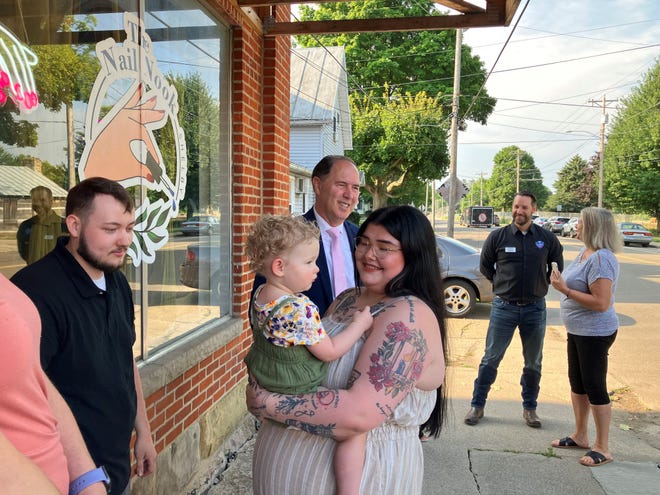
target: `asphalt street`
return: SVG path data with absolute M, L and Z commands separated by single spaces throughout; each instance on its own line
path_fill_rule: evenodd
M 473 380 L 482 355 L 490 308 L 488 304 L 479 304 L 469 318 L 448 320 L 450 353 L 448 372 L 448 391 L 451 398 L 449 420 L 441 436 L 424 444 L 425 462 L 424 495 L 446 494 L 475 495 L 527 494 L 660 495 L 660 368 L 657 357 L 660 340 L 656 319 L 660 313 L 660 249 L 653 246 L 649 248 L 627 247 L 619 255 L 622 270 L 616 306 L 621 323 L 618 337 L 610 352 L 608 385 L 614 405 L 609 444 L 616 461 L 594 468 L 584 467 L 576 461 L 586 452 L 581 449 L 557 449 L 550 446 L 551 440 L 569 435 L 573 430 L 573 415 L 570 403 L 565 344 L 565 330 L 560 319 L 558 294 L 551 288 L 547 298 L 548 316 L 538 413 L 542 421 L 542 429 L 528 428 L 522 418 L 519 380 L 522 367 L 520 339 L 514 339 L 500 367 L 497 380 L 489 396 L 484 419 L 476 427 L 463 424 L 463 417 L 469 406 Z M 239 495 L 251 493 L 251 461 L 254 438 L 249 435 L 218 482 L 205 495 Z M 456 229 L 456 238 L 478 247 L 489 231 L 484 229 Z M 573 239 L 562 239 L 567 263 L 576 255 L 581 243 Z M 595 435 L 591 424 L 591 438 Z

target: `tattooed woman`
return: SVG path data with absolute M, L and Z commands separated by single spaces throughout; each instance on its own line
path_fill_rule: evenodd
M 314 393 L 295 396 L 269 393 L 252 380 L 247 390 L 247 401 L 251 412 L 263 421 L 256 441 L 253 462 L 253 488 L 256 495 L 281 495 L 334 494 L 336 489 L 332 468 L 335 441 L 360 433 L 369 432 L 360 490 L 361 494 L 421 494 L 424 462 L 418 433 L 421 425 L 433 436 L 437 437 L 443 422 L 446 404 L 444 387 L 446 343 L 440 271 L 433 229 L 424 215 L 413 207 L 395 206 L 375 210 L 360 227 L 355 248 L 355 260 L 362 287 L 342 294 L 330 307 L 323 320 L 324 326 L 331 336 L 343 330 L 352 320 L 352 314 L 369 305 L 374 315 L 373 325 L 349 352 L 331 364 L 323 386 Z

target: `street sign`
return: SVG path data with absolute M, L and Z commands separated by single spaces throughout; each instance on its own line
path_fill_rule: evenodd
M 449 180 L 447 180 L 436 190 L 445 200 L 449 202 L 450 187 Z M 456 195 L 458 199 L 465 197 L 469 189 L 462 181 L 456 180 L 455 184 L 456 184 L 457 193 Z

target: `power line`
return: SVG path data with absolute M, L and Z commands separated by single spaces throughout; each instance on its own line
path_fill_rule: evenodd
M 511 31 L 497 57 L 490 71 L 487 75 L 477 93 L 473 98 L 464 114 L 464 115 L 468 115 L 477 100 L 476 100 L 485 86 L 488 80 L 504 51 L 517 27 L 529 4 L 531 0 L 527 0 Z

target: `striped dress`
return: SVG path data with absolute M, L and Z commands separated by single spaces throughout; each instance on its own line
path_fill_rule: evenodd
M 336 490 L 332 465 L 335 443 L 331 438 L 313 435 L 265 420 L 259 431 L 255 445 L 253 461 L 253 490 L 256 495 L 334 495 Z M 361 483 L 361 494 L 398 495 L 413 495 L 422 493 L 423 468 L 424 464 L 422 447 L 418 437 L 419 426 L 428 418 L 434 408 L 436 392 L 414 389 L 397 407 L 392 418 L 368 434 L 365 463 Z M 345 388 L 364 340 L 360 339 L 341 359 L 331 363 L 323 385 L 332 388 Z M 330 314 L 322 320 L 327 333 L 332 336 L 341 331 L 347 322 L 335 322 Z

